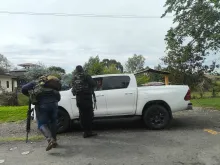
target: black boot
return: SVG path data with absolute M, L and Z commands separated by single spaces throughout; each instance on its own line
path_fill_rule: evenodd
M 48 151 L 52 149 L 54 145 L 55 141 L 52 136 L 51 133 L 51 132 L 48 127 L 47 125 L 44 125 L 40 127 L 40 130 L 42 133 L 46 138 L 48 142 L 48 147 L 47 145 L 46 151 Z
M 54 143 L 53 148 L 56 148 L 58 146 L 57 139 L 57 127 L 56 123 L 51 123 L 49 124 L 52 136 L 53 140 L 54 138 Z
M 83 137 L 86 138 L 94 136 L 97 136 L 98 134 L 91 131 L 87 132 L 84 132 Z

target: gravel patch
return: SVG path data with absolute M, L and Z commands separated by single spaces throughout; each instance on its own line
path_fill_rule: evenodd
M 26 120 L 23 121 L 15 122 L 4 123 L 0 124 L 1 129 L 0 132 L 0 138 L 15 137 L 25 137 L 26 135 Z M 41 134 L 38 129 L 37 127 L 37 123 L 34 121 L 32 121 L 31 124 L 31 129 L 29 135 L 30 136 L 40 135 Z

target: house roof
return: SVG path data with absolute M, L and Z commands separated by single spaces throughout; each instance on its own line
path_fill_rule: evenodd
M 0 77 L 7 77 L 16 78 L 16 77 L 8 73 L 0 73 Z
M 26 67 L 35 66 L 39 66 L 37 64 L 29 63 L 25 63 L 21 64 L 18 64 L 18 66 Z
M 205 74 L 206 77 L 212 79 L 220 79 L 220 76 L 208 74 Z
M 21 69 L 17 70 L 12 70 L 9 72 L 26 72 L 28 70 L 24 69 Z
M 17 70 L 12 70 L 8 73 L 11 73 L 9 74 L 16 77 L 21 76 L 23 76 L 25 73 L 26 72 L 28 71 L 25 69 L 19 69 Z
M 148 72 L 154 73 L 167 75 L 170 74 L 169 72 L 165 71 L 161 71 L 153 69 L 146 69 L 139 71 L 135 73 L 135 75 L 145 73 L 150 73 Z

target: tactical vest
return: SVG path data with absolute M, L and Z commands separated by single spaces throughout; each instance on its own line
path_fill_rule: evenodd
M 53 90 L 54 89 L 46 88 L 42 85 L 41 84 L 37 84 L 34 88 L 34 89 L 29 91 L 30 99 L 32 104 L 35 105 L 38 103 L 37 97 L 41 94 L 49 92 L 52 92 Z
M 82 72 L 78 73 L 75 74 L 74 82 L 74 86 L 76 94 L 83 92 L 83 93 L 87 93 L 91 92 L 89 86 L 89 85 L 86 79 L 86 75 Z

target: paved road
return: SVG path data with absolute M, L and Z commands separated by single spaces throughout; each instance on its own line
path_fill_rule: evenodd
M 88 139 L 83 139 L 81 133 L 77 125 L 74 128 L 75 132 L 64 134 L 59 136 L 60 147 L 47 152 L 45 150 L 46 145 L 45 141 L 36 142 L 25 144 L 25 142 L 20 142 L 0 143 L 0 160 L 5 159 L 3 164 L 22 165 L 29 164 L 38 165 L 42 164 L 63 165 L 70 164 L 79 165 L 106 165 L 124 165 L 152 165 L 181 165 L 185 164 L 194 165 L 220 165 L 220 111 L 212 111 L 194 110 L 196 111 L 183 112 L 179 112 L 174 115 L 175 118 L 170 128 L 162 131 L 152 131 L 144 129 L 138 120 L 128 120 L 110 121 L 106 122 L 100 121 L 96 122 L 96 129 L 99 134 L 99 137 Z M 25 151 L 30 151 L 30 153 L 26 155 L 20 154 Z M 18 147 L 11 151 L 12 147 Z

